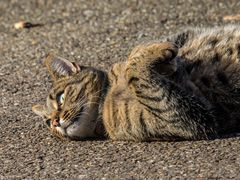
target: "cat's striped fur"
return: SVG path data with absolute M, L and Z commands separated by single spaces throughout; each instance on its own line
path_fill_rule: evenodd
M 209 29 L 191 29 L 168 38 L 162 42 L 154 42 L 140 45 L 134 48 L 125 62 L 115 63 L 108 73 L 89 67 L 83 67 L 65 60 L 50 56 L 45 61 L 50 73 L 55 81 L 53 89 L 48 97 L 46 105 L 37 105 L 33 109 L 37 114 L 47 117 L 51 131 L 58 136 L 73 139 L 79 139 L 91 137 L 97 137 L 105 134 L 113 140 L 149 141 L 154 140 L 175 140 L 179 139 L 192 140 L 216 138 L 229 133 L 240 131 L 240 65 L 239 61 L 240 55 L 240 26 L 226 26 Z M 64 92 L 64 102 L 59 104 L 59 97 Z

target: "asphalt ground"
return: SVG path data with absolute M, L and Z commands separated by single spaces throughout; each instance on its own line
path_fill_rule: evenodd
M 240 1 L 236 0 L 201 1 L 197 0 L 147 0 L 143 1 L 127 0 L 114 1 L 110 0 L 78 0 L 74 1 L 34 0 L 0 0 L 0 133 L 0 179 L 206 179 L 210 178 L 217 179 L 240 179 L 240 137 L 234 137 L 209 141 L 157 142 L 144 143 L 126 142 L 115 142 L 110 140 L 96 141 L 79 141 L 65 142 L 53 137 L 48 131 L 42 120 L 31 111 L 31 106 L 38 102 L 44 101 L 49 88 L 51 87 L 50 80 L 45 68 L 41 64 L 41 60 L 49 51 L 53 51 L 62 56 L 73 61 L 107 70 L 113 63 L 125 60 L 130 50 L 138 43 L 150 40 L 160 39 L 169 34 L 191 27 L 213 26 L 230 23 L 223 20 L 224 16 L 238 13 L 240 9 Z M 14 29 L 14 23 L 22 20 L 42 24 L 42 26 L 26 29 Z

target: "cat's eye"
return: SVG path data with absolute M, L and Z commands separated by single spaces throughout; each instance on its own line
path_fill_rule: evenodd
M 64 98 L 65 100 L 64 93 L 61 93 L 58 97 L 58 104 L 61 105 L 64 103 Z
M 51 127 L 51 121 L 52 120 L 48 119 L 45 121 L 48 127 Z

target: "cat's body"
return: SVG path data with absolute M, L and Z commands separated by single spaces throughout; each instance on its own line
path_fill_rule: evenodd
M 55 80 L 55 84 L 45 106 L 38 105 L 33 108 L 37 114 L 47 117 L 51 131 L 56 135 L 73 139 L 78 139 L 101 136 L 106 131 L 107 136 L 115 140 L 129 140 L 140 141 L 185 139 L 192 140 L 216 138 L 228 133 L 240 131 L 240 33 L 240 26 L 228 26 L 211 29 L 194 29 L 178 34 L 166 39 L 163 43 L 156 42 L 140 45 L 133 49 L 127 61 L 115 64 L 107 73 L 91 68 L 82 67 L 76 64 L 50 56 L 46 59 L 46 64 L 52 76 Z M 60 103 L 59 96 L 65 95 L 65 99 Z M 105 128 L 101 127 L 102 122 Z

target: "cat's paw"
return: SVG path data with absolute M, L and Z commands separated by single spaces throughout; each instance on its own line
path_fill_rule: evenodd
M 126 63 L 124 62 L 117 62 L 119 63 L 115 63 L 112 67 L 108 73 L 108 78 L 111 84 L 118 83 L 118 81 L 122 81 L 121 82 L 124 80 L 124 76 L 125 72 L 124 74 L 126 67 Z
M 164 42 L 162 43 L 154 43 L 142 45 L 140 45 L 134 48 L 130 54 L 128 59 L 127 66 L 141 72 L 157 72 L 158 74 L 167 75 L 171 74 L 176 71 L 176 62 L 174 58 L 175 58 L 178 52 L 178 48 L 173 44 L 169 42 Z
M 172 59 L 176 56 L 178 52 L 178 48 L 172 43 L 168 42 L 165 42 L 161 43 L 152 43 L 140 45 L 136 46 L 131 52 L 129 56 L 128 61 L 133 61 L 137 59 L 145 58 L 152 59 L 157 59 L 161 61 L 168 61 Z

